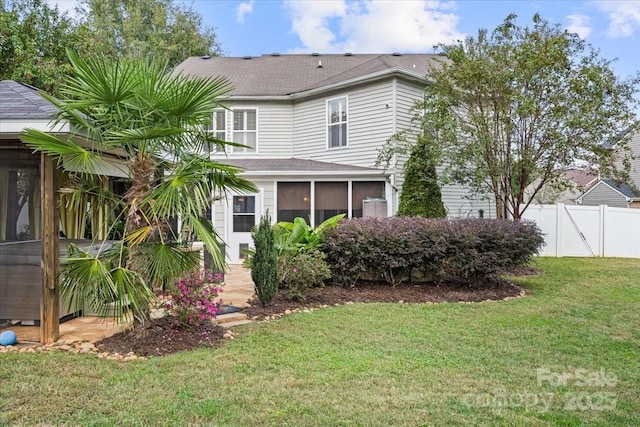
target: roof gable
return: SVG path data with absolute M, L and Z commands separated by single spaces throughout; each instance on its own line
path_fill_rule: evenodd
M 586 196 L 590 193 L 598 188 L 599 186 L 603 185 L 609 188 L 627 199 L 634 200 L 640 200 L 640 192 L 635 189 L 629 185 L 625 183 L 616 183 L 615 181 L 608 179 L 600 179 L 597 183 L 592 186 L 585 192 L 576 199 L 580 201 Z
M 286 96 L 310 90 L 333 85 L 375 74 L 398 72 L 415 77 L 424 77 L 432 67 L 437 67 L 440 61 L 444 60 L 443 56 L 428 54 L 387 55 L 381 54 L 339 54 L 283 55 L 273 54 L 247 58 L 229 57 L 190 57 L 177 66 L 176 71 L 196 76 L 209 77 L 220 75 L 225 76 L 233 83 L 234 89 L 231 96 Z

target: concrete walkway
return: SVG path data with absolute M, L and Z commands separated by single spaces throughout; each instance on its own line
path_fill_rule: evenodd
M 241 265 L 229 265 L 228 270 L 225 274 L 224 286 L 222 287 L 223 291 L 219 296 L 225 305 L 230 305 L 236 307 L 245 307 L 254 294 L 254 284 L 251 277 L 251 273 L 249 269 L 245 268 Z
M 229 265 L 228 270 L 225 274 L 224 286 L 222 287 L 223 291 L 219 296 L 224 305 L 243 308 L 248 305 L 248 301 L 252 299 L 254 295 L 254 284 L 252 280 L 250 270 L 240 265 Z M 241 312 L 236 312 L 217 316 L 215 321 L 222 326 L 228 328 L 244 324 L 251 323 L 246 314 Z

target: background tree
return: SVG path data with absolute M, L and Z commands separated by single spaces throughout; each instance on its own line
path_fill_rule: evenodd
M 238 176 L 239 169 L 210 160 L 208 155 L 201 155 L 204 144 L 228 144 L 213 138 L 207 127 L 212 118 L 211 111 L 220 105 L 218 99 L 232 89 L 225 78 L 200 78 L 174 74 L 157 60 L 92 58 L 82 59 L 70 51 L 69 57 L 75 77 L 68 79 L 62 87 L 63 101 L 43 94 L 59 108 L 58 118 L 70 122 L 77 134 L 69 136 L 45 133 L 31 128 L 22 132 L 21 139 L 30 147 L 47 154 L 81 172 L 76 177 L 77 186 L 66 191 L 71 196 L 87 192 L 93 179 L 106 165 L 100 153 L 108 153 L 128 160 L 131 188 L 123 195 L 105 189 L 94 194 L 122 215 L 117 219 L 125 223 L 120 241 L 99 244 L 99 248 L 86 251 L 70 247 L 60 286 L 62 296 L 73 302 L 89 301 L 93 309 L 105 315 L 109 314 L 107 302 L 115 301 L 118 309 L 129 304 L 138 315 L 146 316 L 153 288 L 166 285 L 185 272 L 199 266 L 198 257 L 186 247 L 191 236 L 204 243 L 211 254 L 216 268 L 222 270 L 225 264 L 219 239 L 205 213 L 210 208 L 213 198 L 223 197 L 228 189 L 240 192 L 255 192 L 255 185 Z M 181 218 L 182 228 L 176 231 L 170 224 L 175 217 Z
M 71 70 L 66 53 L 66 48 L 76 48 L 79 42 L 79 35 L 76 27 L 67 15 L 59 12 L 57 7 L 53 7 L 45 0 L 0 0 L 0 76 L 0 80 L 14 80 L 31 85 L 54 95 L 58 95 L 58 90 L 62 82 Z
M 121 1 L 103 0 L 82 0 L 76 11 L 79 20 L 86 33 L 90 34 L 80 52 L 88 54 L 97 52 L 114 56 L 155 58 L 168 64 L 171 69 L 190 56 L 219 55 L 222 51 L 213 28 L 204 25 L 201 15 L 189 7 L 171 0 L 125 0 Z
M 441 192 L 438 182 L 435 160 L 430 151 L 430 143 L 427 134 L 419 136 L 416 144 L 413 148 L 404 168 L 405 178 L 403 184 L 398 211 L 398 216 L 418 216 L 436 218 L 442 218 L 446 217 L 446 211 L 442 201 Z
M 490 34 L 485 30 L 480 30 L 476 38 L 471 37 L 454 44 L 441 46 L 444 56 L 440 66 L 430 71 L 424 99 L 415 106 L 423 112 L 423 126 L 434 134 L 433 151 L 437 164 L 444 164 L 441 174 L 445 182 L 455 182 L 467 185 L 477 194 L 493 194 L 498 217 L 519 219 L 544 184 L 557 180 L 563 169 L 580 163 L 598 166 L 601 175 L 623 177 L 624 173 L 616 170 L 614 151 L 602 149 L 602 143 L 611 140 L 622 130 L 632 127 L 637 121 L 633 110 L 639 102 L 634 97 L 640 77 L 623 80 L 616 76 L 610 66 L 612 62 L 601 58 L 598 53 L 577 36 L 543 20 L 536 14 L 531 28 L 518 26 L 515 15 L 511 15 Z M 618 148 L 626 147 L 629 136 L 619 142 Z M 530 198 L 525 197 L 525 190 L 530 184 Z
M 83 58 L 104 55 L 111 57 L 150 58 L 165 63 L 172 68 L 188 57 L 196 55 L 219 55 L 222 51 L 213 28 L 204 25 L 201 14 L 173 0 L 129 0 L 123 1 L 101 0 L 84 0 L 78 5 L 73 19 L 44 0 L 0 0 L 0 79 L 9 79 L 28 84 L 55 96 L 61 95 L 60 88 L 64 79 L 71 75 L 71 67 L 66 54 L 67 49 L 78 51 Z

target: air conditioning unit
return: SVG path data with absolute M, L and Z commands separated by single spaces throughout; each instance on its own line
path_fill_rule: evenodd
M 382 218 L 387 217 L 387 203 L 386 199 L 380 198 L 368 198 L 363 200 L 363 217 L 375 217 Z

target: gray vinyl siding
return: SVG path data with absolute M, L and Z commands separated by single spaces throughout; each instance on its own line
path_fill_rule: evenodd
M 603 205 L 607 205 L 611 207 L 616 207 L 627 208 L 628 206 L 625 196 L 621 194 L 602 182 L 600 182 L 593 187 L 589 192 L 582 197 L 582 205 L 594 206 Z
M 394 133 L 405 131 L 409 134 L 408 138 L 415 140 L 415 136 L 420 132 L 420 123 L 414 123 L 413 118 L 415 114 L 413 110 L 416 102 L 422 98 L 425 89 L 417 85 L 408 83 L 401 80 L 395 79 L 395 106 L 396 112 L 395 129 Z M 408 159 L 408 155 L 397 155 L 395 159 L 395 164 L 389 166 L 394 172 L 394 185 L 398 188 L 402 187 L 404 180 L 404 165 Z
M 327 96 L 296 102 L 294 109 L 294 138 L 295 142 L 294 157 L 368 167 L 374 167 L 377 156 L 377 151 L 394 132 L 393 123 L 393 89 L 391 79 L 345 91 L 337 92 Z M 330 99 L 339 98 L 344 96 L 348 98 L 348 115 L 347 119 L 348 135 L 347 147 L 327 149 L 326 102 Z
M 291 101 L 286 101 L 278 102 L 274 101 L 266 102 L 240 102 L 238 101 L 226 104 L 229 109 L 257 109 L 257 153 L 234 153 L 228 149 L 228 153 L 230 157 L 273 157 L 288 158 L 293 156 L 293 105 Z M 226 123 L 227 139 L 232 140 L 233 124 L 232 113 L 228 111 L 226 117 Z
M 632 137 L 629 142 L 628 146 L 630 150 L 631 159 L 630 178 L 631 178 L 629 184 L 635 184 L 636 187 L 640 188 L 640 131 L 637 131 Z M 624 166 L 620 160 L 616 164 L 617 169 L 623 170 Z
M 214 202 L 213 207 L 213 225 L 220 238 L 224 240 L 225 234 L 225 210 L 227 206 L 226 200 L 222 199 Z
M 479 217 L 479 210 L 483 209 L 485 218 L 496 218 L 495 205 L 491 196 L 477 196 L 471 197 L 469 189 L 461 185 L 446 185 L 441 187 L 442 200 L 449 218 Z
M 268 181 L 261 180 L 261 181 L 256 180 L 252 180 L 257 187 L 263 192 L 263 203 L 260 214 L 266 214 L 268 209 L 270 215 L 273 221 L 275 216 L 274 195 L 274 182 L 270 180 Z
M 640 188 L 640 130 L 634 134 L 629 144 L 632 154 L 634 158 L 631 162 L 631 169 L 630 174 L 632 182 L 636 185 L 636 187 Z

